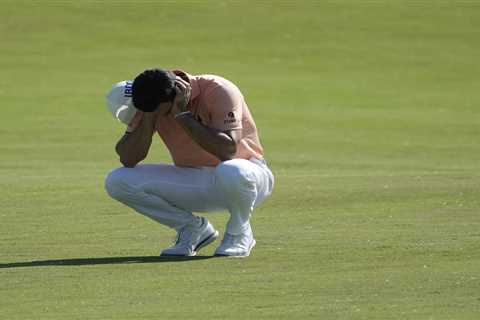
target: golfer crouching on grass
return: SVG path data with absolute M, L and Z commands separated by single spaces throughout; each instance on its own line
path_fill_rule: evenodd
M 263 149 L 260 143 L 255 123 L 241 92 L 233 83 L 221 77 L 213 75 L 191 75 L 179 70 L 169 71 L 158 69 L 149 69 L 138 75 L 134 81 L 123 81 L 114 85 L 107 97 L 108 106 L 117 118 L 128 125 L 127 130 L 115 146 L 123 167 L 111 171 L 106 178 L 105 187 L 111 197 L 162 224 L 176 230 L 177 240 L 173 246 L 162 251 L 162 256 L 194 256 L 202 248 L 215 241 L 219 234 L 207 219 L 193 214 L 199 212 L 228 211 L 230 215 L 223 240 L 216 250 L 214 255 L 244 257 L 249 255 L 255 243 L 250 223 L 250 217 L 253 210 L 271 194 L 274 182 L 274 178 L 263 157 Z M 174 164 L 137 164 L 147 157 L 155 131 L 159 134 L 169 151 Z

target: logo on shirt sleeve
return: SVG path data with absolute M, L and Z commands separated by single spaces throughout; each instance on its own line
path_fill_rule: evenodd
M 235 114 L 233 112 L 229 112 L 227 115 L 227 117 L 224 121 L 224 124 L 229 124 L 234 123 L 238 120 L 235 118 Z

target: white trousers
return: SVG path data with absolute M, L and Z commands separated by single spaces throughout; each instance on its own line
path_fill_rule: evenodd
M 236 235 L 244 232 L 250 227 L 249 220 L 253 209 L 266 199 L 272 192 L 274 181 L 273 174 L 263 161 L 253 158 L 249 160 L 241 159 L 235 159 L 223 162 L 216 167 L 189 168 L 163 164 L 145 164 L 130 168 L 123 167 L 112 170 L 107 176 L 105 182 L 105 188 L 111 197 L 162 224 L 177 230 L 196 221 L 195 212 L 229 211 L 230 215 L 226 230 L 230 234 Z

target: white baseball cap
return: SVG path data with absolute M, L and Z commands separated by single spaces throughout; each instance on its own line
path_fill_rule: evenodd
M 116 83 L 109 92 L 106 97 L 108 109 L 114 117 L 123 123 L 129 125 L 137 111 L 137 109 L 133 106 L 132 97 L 132 90 L 133 80 L 127 80 Z

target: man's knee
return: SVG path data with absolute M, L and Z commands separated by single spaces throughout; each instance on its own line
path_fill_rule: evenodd
M 234 189 L 246 188 L 250 189 L 255 186 L 255 181 L 252 177 L 252 175 L 248 168 L 247 161 L 249 160 L 237 159 L 226 161 L 219 164 L 215 169 L 215 175 L 217 183 L 223 188 L 231 190 Z
M 129 169 L 122 167 L 120 168 L 114 169 L 107 174 L 105 181 L 105 189 L 110 196 L 115 199 L 118 200 L 122 199 L 125 195 L 128 186 L 125 180 L 125 170 Z

